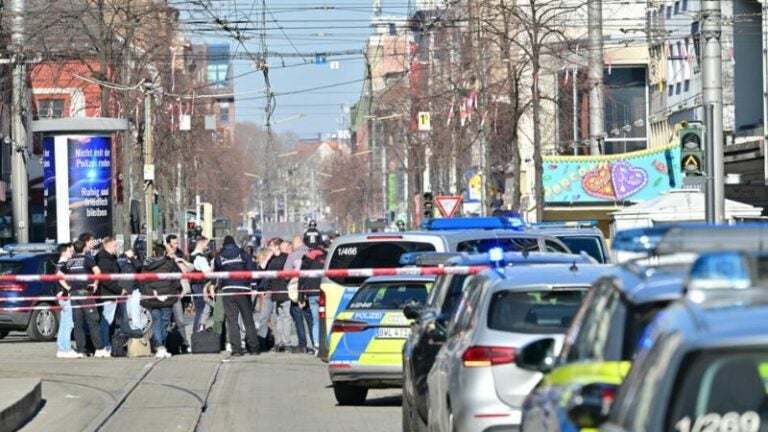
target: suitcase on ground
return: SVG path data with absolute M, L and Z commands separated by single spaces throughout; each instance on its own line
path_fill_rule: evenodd
M 175 327 L 173 330 L 168 331 L 165 344 L 166 349 L 169 353 L 173 355 L 186 354 L 183 350 L 184 341 L 181 335 Z
M 147 357 L 151 356 L 151 347 L 148 339 L 141 337 L 143 338 L 129 338 L 127 345 L 127 356 L 132 358 L 139 357 Z
M 221 349 L 221 335 L 211 330 L 204 330 L 206 331 L 196 332 L 192 334 L 191 342 L 192 346 L 192 353 L 196 354 L 205 353 L 219 353 Z
M 111 355 L 114 357 L 127 357 L 127 346 L 129 337 L 123 333 L 118 331 L 113 335 L 111 343 L 112 347 Z

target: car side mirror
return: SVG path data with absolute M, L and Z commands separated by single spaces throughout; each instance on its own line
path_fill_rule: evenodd
M 568 418 L 580 429 L 595 429 L 607 420 L 610 407 L 614 399 L 619 386 L 618 385 L 602 383 L 594 383 L 582 387 L 578 393 L 572 400 L 573 404 L 568 408 L 567 413 Z
M 404 306 L 403 313 L 405 317 L 411 320 L 415 320 L 420 318 L 422 307 L 419 303 L 412 302 Z
M 537 340 L 526 345 L 518 350 L 515 359 L 515 364 L 519 367 L 530 371 L 548 373 L 554 367 L 555 359 L 555 340 L 551 337 Z
M 442 344 L 446 342 L 448 338 L 448 333 L 445 324 L 445 322 L 439 319 L 437 319 L 431 323 L 426 333 L 429 343 L 433 345 L 438 345 Z

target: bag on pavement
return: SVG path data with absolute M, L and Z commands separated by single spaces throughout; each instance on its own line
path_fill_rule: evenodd
M 139 338 L 129 338 L 127 342 L 127 356 L 131 358 L 142 357 L 147 357 L 151 356 L 151 347 L 148 339 L 143 337 Z
M 221 335 L 209 329 L 202 331 L 193 333 L 191 337 L 192 351 L 193 354 L 210 353 L 219 353 L 221 349 Z
M 129 318 L 129 324 L 131 329 L 140 331 L 142 330 L 141 315 L 142 315 L 141 310 L 142 309 L 141 302 L 141 295 L 140 290 L 136 289 L 131 292 L 131 295 L 127 299 L 125 304 L 127 313 Z
M 127 357 L 127 347 L 129 336 L 119 331 L 113 335 L 111 343 L 112 347 L 111 355 L 114 357 Z

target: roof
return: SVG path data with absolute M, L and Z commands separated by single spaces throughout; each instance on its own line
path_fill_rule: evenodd
M 704 220 L 705 202 L 705 197 L 704 193 L 694 189 L 672 190 L 656 198 L 642 202 L 612 213 L 614 217 L 619 217 L 635 215 L 663 216 L 661 215 L 674 216 L 674 220 Z M 761 208 L 735 201 L 725 199 L 725 206 L 726 217 L 741 216 L 761 216 Z M 670 218 L 661 217 L 665 220 Z
M 563 264 L 584 263 L 594 263 L 594 259 L 588 256 L 575 254 L 532 252 L 528 253 L 516 252 L 506 252 L 504 255 L 504 263 L 508 265 L 541 264 L 550 264 L 559 263 Z M 482 254 L 465 254 L 461 256 L 454 257 L 448 260 L 448 265 L 466 265 L 470 266 L 491 264 L 488 252 Z
M 423 237 L 430 237 L 449 238 L 455 240 L 495 238 L 494 236 L 501 238 L 538 238 L 546 235 L 542 233 L 524 232 L 509 230 L 463 230 L 459 231 L 417 231 L 395 232 L 369 233 L 359 233 L 343 235 L 335 240 L 333 244 L 338 244 L 342 242 L 349 242 L 380 239 L 384 239 L 397 240 L 401 238 L 418 236 Z
M 547 235 L 559 237 L 570 236 L 598 236 L 603 237 L 603 233 L 599 228 L 591 227 L 569 228 L 558 228 L 536 227 L 532 227 L 526 231 Z
M 395 275 L 393 276 L 374 276 L 369 278 L 365 280 L 364 284 L 382 283 L 401 282 L 426 282 L 424 283 L 434 282 L 437 276 L 431 275 L 421 275 L 423 276 L 416 275 Z
M 550 287 L 573 286 L 589 286 L 599 278 L 609 273 L 614 266 L 602 264 L 579 264 L 575 266 L 571 264 L 544 264 L 533 266 L 511 266 L 503 269 L 503 275 L 496 269 L 485 270 L 479 274 L 498 280 L 495 290 L 519 287 Z

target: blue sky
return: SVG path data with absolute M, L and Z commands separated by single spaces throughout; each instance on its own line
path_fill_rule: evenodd
M 364 82 L 364 58 L 360 53 L 327 58 L 325 64 L 301 64 L 307 61 L 315 61 L 312 56 L 302 58 L 286 57 L 270 57 L 270 79 L 273 91 L 277 93 L 273 122 L 277 122 L 273 129 L 277 132 L 293 131 L 303 138 L 325 132 L 333 132 L 349 124 L 341 122 L 344 106 L 348 107 L 360 97 Z M 338 0 L 334 1 L 312 0 L 267 0 L 268 51 L 294 54 L 354 50 L 362 50 L 371 30 L 369 25 L 372 14 L 371 0 Z M 259 31 L 255 28 L 261 28 L 261 1 L 238 1 L 213 2 L 214 12 L 219 16 L 240 21 L 254 21 L 244 25 L 250 39 L 244 43 L 245 47 L 224 36 L 209 37 L 208 40 L 229 41 L 235 53 L 235 76 L 245 75 L 235 79 L 237 120 L 263 124 L 265 101 L 262 94 L 254 93 L 265 88 L 262 72 L 255 72 L 251 62 L 247 60 L 247 53 L 258 53 L 260 48 Z M 409 4 L 408 0 L 382 0 L 382 6 L 384 15 L 406 15 Z M 285 92 L 295 92 L 325 86 L 330 87 L 281 96 Z M 338 61 L 338 69 L 331 69 L 333 61 Z

